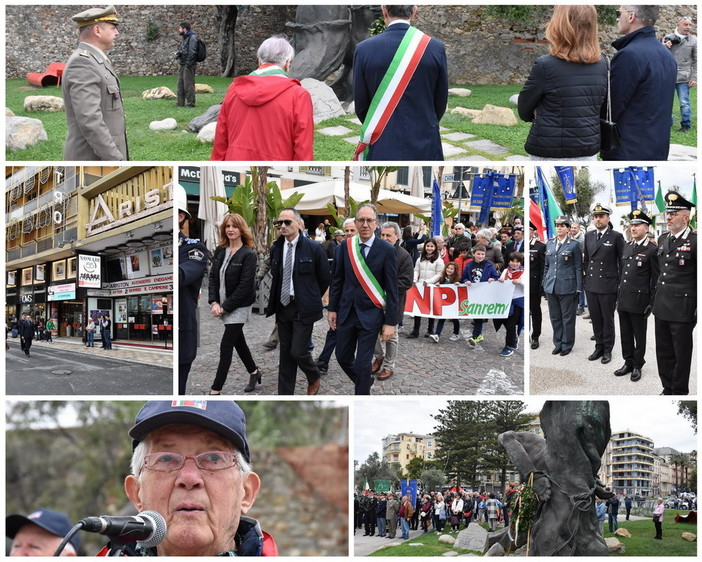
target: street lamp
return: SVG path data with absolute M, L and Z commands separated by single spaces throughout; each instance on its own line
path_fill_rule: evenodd
M 167 329 L 168 323 L 167 315 L 168 303 L 168 299 L 166 295 L 164 295 L 161 300 L 162 304 L 163 317 L 164 333 L 164 349 L 167 349 L 167 345 L 168 333 Z

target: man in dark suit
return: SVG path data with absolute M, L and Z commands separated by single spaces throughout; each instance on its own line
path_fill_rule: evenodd
M 358 235 L 344 241 L 338 246 L 335 261 L 335 271 L 331 287 L 328 317 L 329 328 L 337 331 L 336 357 L 340 366 L 354 383 L 356 395 L 369 395 L 372 382 L 371 365 L 376 338 L 380 332 L 382 341 L 387 341 L 394 335 L 398 318 L 398 296 L 397 267 L 395 247 L 374 235 L 378 220 L 377 211 L 373 204 L 364 204 L 358 208 L 355 219 Z
M 542 284 L 545 260 L 545 250 L 546 246 L 538 237 L 537 231 L 534 223 L 530 221 L 530 232 L 531 238 L 529 248 L 529 252 L 530 292 L 529 296 L 531 320 L 531 349 L 537 349 L 539 346 L 539 338 L 541 334 L 542 320 L 541 302 L 542 290 Z
M 388 108 L 391 114 L 381 136 L 369 148 L 364 160 L 444 160 L 438 124 L 446 109 L 448 96 L 447 61 L 444 44 L 425 35 L 410 27 L 409 21 L 416 15 L 416 5 L 389 5 L 380 7 L 387 27 L 384 32 L 359 43 L 355 51 L 353 65 L 353 83 L 355 110 L 358 117 L 362 122 L 373 122 L 372 102 L 406 34 L 417 33 L 423 37 L 417 56 L 424 50 L 419 62 L 394 110 Z
M 693 346 L 693 332 L 696 322 L 696 248 L 697 244 L 696 233 L 689 225 L 691 208 L 695 206 L 676 191 L 666 193 L 666 223 L 669 230 L 660 236 L 658 243 L 658 255 L 660 270 L 653 310 L 655 321 L 656 353 L 659 376 L 663 385 L 663 395 L 687 395 L 689 391 L 689 380 Z
M 278 329 L 280 356 L 279 362 L 278 395 L 293 395 L 298 367 L 305 373 L 308 382 L 307 395 L 316 395 L 319 389 L 321 373 L 311 355 L 308 345 L 315 322 L 322 318 L 322 296 L 329 286 L 329 268 L 326 256 L 320 244 L 301 235 L 299 222 L 302 222 L 300 215 L 294 208 L 284 208 L 274 223 L 281 235 L 271 246 L 271 262 L 272 284 L 266 316 L 276 315 Z
M 506 246 L 506 254 L 505 258 L 508 258 L 509 254 L 516 252 L 524 253 L 524 227 L 521 225 L 516 225 L 513 229 L 512 235 L 513 239 Z M 505 263 L 509 263 L 507 259 L 505 259 Z
M 596 345 L 594 352 L 587 359 L 593 361 L 601 358 L 601 363 L 606 364 L 610 362 L 615 336 L 614 312 L 616 307 L 617 289 L 619 284 L 621 260 L 625 243 L 622 234 L 611 228 L 610 220 L 611 210 L 598 203 L 593 210 L 593 220 L 596 230 L 589 231 L 585 236 L 584 261 L 586 297 L 592 322 Z
M 636 383 L 641 377 L 641 370 L 645 362 L 644 358 L 646 346 L 647 320 L 652 311 L 656 284 L 659 274 L 659 267 L 657 254 L 658 248 L 648 241 L 648 232 L 651 220 L 643 211 L 636 209 L 629 215 L 632 240 L 624 247 L 621 264 L 621 282 L 619 286 L 617 311 L 619 316 L 622 353 L 625 362 L 624 366 L 614 372 L 615 376 L 624 376 L 631 373 L 631 380 Z
M 542 285 L 547 299 L 550 319 L 553 330 L 553 338 L 554 348 L 551 354 L 564 356 L 569 354 L 574 345 L 575 337 L 575 326 L 577 302 L 577 293 L 582 290 L 582 251 L 579 243 L 568 236 L 570 225 L 570 218 L 561 215 L 554 220 L 557 236 L 548 240 L 545 252 L 544 272 Z
M 30 355 L 30 350 L 35 334 L 36 327 L 29 314 L 23 313 L 20 321 L 18 325 L 21 344 L 21 348 L 28 358 Z

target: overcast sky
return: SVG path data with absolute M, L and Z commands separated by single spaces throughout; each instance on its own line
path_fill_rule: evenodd
M 382 455 L 382 438 L 389 434 L 408 432 L 423 434 L 432 432 L 436 423 L 431 416 L 447 405 L 446 399 L 427 398 L 417 399 L 374 401 L 357 401 L 355 406 L 354 451 L 353 458 L 361 463 L 374 451 Z M 697 449 L 697 439 L 688 421 L 677 414 L 677 403 L 662 397 L 618 397 L 614 400 L 610 400 L 610 420 L 613 433 L 627 429 L 653 439 L 655 447 L 671 447 L 683 452 L 689 452 Z M 527 412 L 539 412 L 545 399 L 533 398 L 526 398 L 522 400 L 528 404 Z
M 693 162 L 682 162 L 678 163 L 665 163 L 661 165 L 654 166 L 654 175 L 656 190 L 660 179 L 663 196 L 672 186 L 677 186 L 682 194 L 689 199 L 692 193 L 694 179 L 693 175 L 696 171 L 697 165 Z M 608 205 L 615 200 L 613 193 L 614 189 L 613 170 L 611 166 L 603 167 L 599 166 L 595 167 L 590 166 L 590 176 L 592 181 L 598 181 L 606 185 L 606 190 L 597 194 L 592 205 L 599 202 L 604 205 Z M 630 204 L 619 206 L 613 205 L 613 222 L 616 230 L 620 230 L 620 218 L 631 211 Z M 541 166 L 549 183 L 556 174 L 554 166 Z M 535 184 L 533 174 L 527 173 L 527 186 Z M 614 164 L 607 162 L 608 165 Z M 551 185 L 552 189 L 556 186 Z

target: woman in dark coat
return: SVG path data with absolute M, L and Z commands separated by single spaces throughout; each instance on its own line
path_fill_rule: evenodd
M 209 280 L 209 300 L 212 314 L 224 322 L 225 328 L 220 347 L 220 360 L 210 394 L 215 395 L 220 394 L 227 377 L 235 348 L 249 375 L 249 382 L 243 391 L 250 392 L 254 390 L 257 382 L 261 384 L 261 376 L 244 337 L 243 326 L 250 318 L 252 305 L 255 299 L 255 278 L 257 257 L 253 249 L 253 238 L 250 230 L 243 217 L 237 214 L 227 214 L 219 228 L 219 245 L 214 254 Z
M 607 91 L 607 63 L 601 53 L 598 37 L 597 12 L 593 5 L 562 5 L 554 7 L 554 13 L 546 28 L 546 38 L 550 44 L 550 53 L 537 59 L 518 99 L 518 109 L 521 119 L 533 123 L 525 145 L 525 150 L 533 160 L 595 160 L 600 149 L 600 115 Z

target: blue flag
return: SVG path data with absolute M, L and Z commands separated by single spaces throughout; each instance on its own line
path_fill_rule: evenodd
M 575 190 L 574 169 L 570 166 L 555 166 L 555 169 L 562 185 L 565 200 L 568 205 L 577 202 L 577 194 Z
M 437 180 L 434 178 L 432 186 L 432 237 L 440 236 L 442 226 L 444 221 L 443 216 L 443 211 L 440 188 Z

